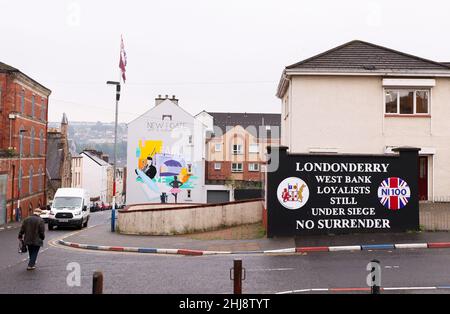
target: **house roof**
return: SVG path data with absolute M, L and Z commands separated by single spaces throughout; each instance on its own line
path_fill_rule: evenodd
M 51 90 L 46 87 L 19 70 L 19 69 L 13 67 L 2 62 L 0 62 L 0 73 L 19 73 L 33 82 L 40 86 L 44 89 L 48 91 L 48 93 L 51 93 Z
M 221 130 L 224 135 L 229 129 L 239 125 L 246 129 L 253 135 L 259 137 L 259 136 L 264 137 L 265 133 L 259 134 L 261 129 L 259 128 L 262 126 L 275 126 L 280 127 L 281 123 L 281 114 L 271 113 L 238 113 L 216 112 L 206 112 L 212 116 L 214 121 L 213 125 L 221 129 Z M 256 135 L 254 130 L 252 126 L 256 129 Z
M 80 155 L 84 154 L 96 163 L 101 166 L 109 166 L 111 165 L 102 159 L 86 151 L 83 151 Z
M 346 73 L 355 73 L 355 75 L 387 75 L 391 74 L 402 75 L 414 74 L 421 75 L 450 75 L 450 62 L 437 62 L 381 46 L 359 40 L 354 40 L 294 64 L 287 66 L 284 70 L 278 86 L 277 96 L 282 98 L 289 85 L 288 76 L 298 74 L 323 74 L 331 73 L 335 74 Z
M 19 72 L 19 70 L 15 68 L 4 63 L 0 62 L 0 72 Z
M 286 69 L 300 69 L 304 68 L 313 69 L 356 69 L 365 71 L 378 70 L 450 70 L 449 66 L 442 63 L 429 60 L 374 44 L 358 40 L 354 40 L 297 63 L 287 66 Z

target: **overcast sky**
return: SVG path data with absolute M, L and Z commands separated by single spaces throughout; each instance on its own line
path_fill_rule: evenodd
M 437 61 L 450 61 L 450 42 L 446 36 L 450 27 L 450 3 L 444 0 L 408 1 L 316 0 L 312 1 L 290 0 L 152 0 L 146 1 L 66 0 L 12 1 L 0 0 L 1 19 L 0 61 L 19 69 L 52 90 L 49 108 L 49 121 L 59 121 L 64 111 L 71 121 L 99 121 L 110 122 L 114 120 L 114 87 L 106 85 L 106 80 L 119 80 L 120 37 L 123 33 L 128 62 L 126 82 L 119 107 L 119 121 L 129 122 L 153 106 L 155 97 L 159 94 L 177 95 L 182 107 L 194 115 L 201 111 L 280 112 L 280 101 L 274 96 L 283 67 L 354 39 L 364 40 Z

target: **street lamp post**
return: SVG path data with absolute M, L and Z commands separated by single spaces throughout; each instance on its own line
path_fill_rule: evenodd
M 116 190 L 116 182 L 115 178 L 116 174 L 117 152 L 117 138 L 118 116 L 118 105 L 120 98 L 120 93 L 121 87 L 120 82 L 112 81 L 107 81 L 108 86 L 109 85 L 115 85 L 116 87 L 116 99 L 115 116 L 114 147 L 113 170 L 113 195 L 111 215 L 111 232 L 115 232 L 115 222 Z
M 19 211 L 20 212 L 16 214 L 17 220 L 20 220 L 21 213 L 20 210 L 20 197 L 22 185 L 22 181 L 23 175 L 21 162 L 22 158 L 23 148 L 23 133 L 27 132 L 28 131 L 24 129 L 20 129 L 19 133 L 20 137 L 19 150 L 19 172 L 18 181 L 19 179 L 18 186 L 18 194 L 17 211 Z

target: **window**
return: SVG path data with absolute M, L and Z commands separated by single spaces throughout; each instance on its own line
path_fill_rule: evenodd
M 46 117 L 46 110 L 45 99 L 43 98 L 41 98 L 41 120 L 45 121 Z
M 189 144 L 192 144 L 193 143 L 193 139 L 192 135 L 189 135 L 188 140 Z
M 33 192 L 33 167 L 30 167 L 29 170 L 29 194 L 31 195 Z
M 399 90 L 388 89 L 390 90 L 385 90 L 385 114 L 400 114 L 411 115 L 415 114 L 419 115 L 424 114 L 429 114 L 430 102 L 430 90 L 397 89 Z
M 249 147 L 249 153 L 259 153 L 259 145 L 257 144 L 250 144 Z
M 32 95 L 31 111 L 31 115 L 34 119 L 35 115 L 35 95 Z
M 191 198 L 191 191 L 189 188 L 187 191 L 187 198 Z
M 34 128 L 32 128 L 30 134 L 30 156 L 33 157 L 34 155 L 34 143 L 35 133 Z
M 242 145 L 238 144 L 234 144 L 233 147 L 232 152 L 233 150 L 233 155 L 239 155 L 243 153 L 242 150 Z
M 41 165 L 39 168 L 38 177 L 38 191 L 42 191 L 43 189 L 43 173 Z
M 25 110 L 25 92 L 26 91 L 22 90 L 20 95 L 21 97 L 21 113 L 23 114 Z
M 221 163 L 214 163 L 214 170 L 221 170 Z
M 39 152 L 41 156 L 45 155 L 44 150 L 44 142 L 43 137 L 44 133 L 42 129 L 40 132 L 39 139 Z
M 232 172 L 243 172 L 243 164 L 241 163 L 232 163 Z
M 249 163 L 248 166 L 248 170 L 251 171 L 259 171 L 259 164 L 257 163 Z
M 23 143 L 24 141 L 23 136 L 24 138 L 23 132 L 20 132 L 19 130 L 19 142 L 20 140 L 19 147 L 19 152 L 22 158 L 24 156 L 23 149 Z M 24 130 L 24 127 L 22 126 L 21 125 L 20 130 Z
M 222 148 L 222 144 L 215 144 L 215 148 L 214 151 L 217 152 L 221 152 Z
M 192 173 L 192 164 L 188 164 L 187 167 L 188 165 L 188 173 Z

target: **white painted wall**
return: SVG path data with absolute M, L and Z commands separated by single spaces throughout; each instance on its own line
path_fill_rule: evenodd
M 100 166 L 94 161 L 83 153 L 79 154 L 83 157 L 82 166 L 83 179 L 82 184 L 82 188 L 87 190 L 91 198 L 100 197 L 100 202 L 108 203 L 107 196 L 108 187 L 107 172 L 108 166 Z
M 289 146 L 289 151 L 293 153 L 307 153 L 319 149 L 333 151 L 340 153 L 352 153 L 383 154 L 388 146 L 412 146 L 424 148 L 424 154 L 429 154 L 429 198 L 444 196 L 450 195 L 450 78 L 435 78 L 435 87 L 431 87 L 431 117 L 384 117 L 384 94 L 382 77 L 370 76 L 296 76 L 291 79 L 291 85 L 282 100 L 282 107 L 284 112 L 283 102 L 288 98 L 290 114 L 286 120 L 282 115 L 282 145 Z M 435 150 L 435 154 L 430 153 Z
M 170 209 L 170 206 L 155 205 L 139 206 L 133 206 L 125 211 L 119 211 L 118 218 L 118 229 L 120 233 L 127 234 L 156 235 L 166 235 L 181 234 L 211 230 L 224 226 L 232 226 L 244 224 L 255 223 L 262 221 L 263 201 L 245 201 L 243 202 L 237 202 L 224 205 L 194 206 L 188 208 L 176 209 Z M 165 210 L 151 210 L 156 208 L 161 208 Z M 135 211 L 144 209 L 146 211 Z

